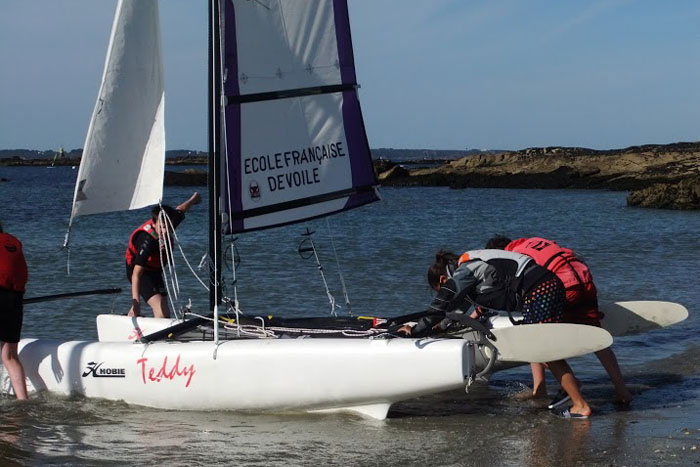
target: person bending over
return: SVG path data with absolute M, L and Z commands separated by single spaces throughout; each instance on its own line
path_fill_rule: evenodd
M 497 234 L 487 242 L 486 248 L 497 248 L 524 254 L 534 259 L 537 264 L 546 268 L 556 274 L 565 286 L 566 296 L 563 313 L 563 322 L 601 327 L 597 291 L 592 275 L 586 263 L 571 250 L 558 245 L 555 241 L 539 237 L 521 238 L 513 240 Z M 611 347 L 594 352 L 613 383 L 616 393 L 616 403 L 627 404 L 632 400 L 632 396 L 626 386 L 616 357 Z M 547 396 L 547 391 L 543 365 L 539 363 L 531 364 L 533 379 L 533 396 Z M 566 402 L 568 398 L 566 394 L 560 392 L 549 405 L 551 409 Z
M 473 318 L 478 317 L 480 308 L 518 312 L 523 314 L 523 324 L 560 322 L 566 293 L 563 284 L 553 273 L 538 265 L 530 258 L 521 254 L 494 249 L 470 250 L 459 257 L 452 253 L 440 250 L 436 255 L 435 263 L 428 269 L 428 283 L 437 293 L 430 306 L 431 313 L 419 319 L 415 326 L 405 325 L 399 331 L 412 336 L 419 337 L 444 330 L 450 324 L 445 314 L 452 309 L 468 310 L 474 304 Z M 587 418 L 591 413 L 591 409 L 580 393 L 574 374 L 565 360 L 547 362 L 550 369 L 570 397 L 573 405 L 561 414 L 564 418 Z
M 185 217 L 185 213 L 193 206 L 201 202 L 201 197 L 196 191 L 189 199 L 179 205 L 175 209 L 166 205 L 154 207 L 149 220 L 140 226 L 131 234 L 126 252 L 126 277 L 131 285 L 132 303 L 128 315 L 134 317 L 141 315 L 141 298 L 151 307 L 155 318 L 170 318 L 170 312 L 167 301 L 167 293 L 162 273 L 161 257 L 165 257 L 164 252 L 168 226 L 166 222 L 161 223 L 160 215 L 162 210 L 168 216 L 173 227 L 177 227 Z

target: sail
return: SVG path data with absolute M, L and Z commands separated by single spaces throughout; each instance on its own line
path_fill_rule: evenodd
M 82 215 L 140 208 L 156 203 L 162 198 L 165 150 L 163 70 L 161 55 L 159 16 L 157 0 L 120 0 L 116 10 L 101 84 L 87 135 L 75 189 L 71 218 Z
M 240 232 L 290 223 L 360 206 L 378 199 L 374 187 L 377 183 L 359 103 L 346 0 L 227 0 L 224 5 L 224 124 L 225 153 L 224 208 L 230 219 L 229 230 Z

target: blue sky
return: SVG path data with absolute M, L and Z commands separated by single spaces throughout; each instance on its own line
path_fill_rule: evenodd
M 616 148 L 639 144 L 700 140 L 700 1 L 598 0 L 348 0 L 362 106 L 371 147 L 451 149 L 478 148 L 521 148 L 553 145 Z M 69 149 L 82 147 L 98 89 L 116 0 L 2 0 L 0 7 L 0 148 L 54 149 L 61 145 Z M 166 80 L 166 134 L 168 149 L 206 149 L 206 2 L 202 0 L 160 0 Z

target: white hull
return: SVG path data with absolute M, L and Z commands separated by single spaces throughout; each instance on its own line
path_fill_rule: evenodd
M 612 345 L 612 338 L 608 332 L 600 328 L 573 324 L 548 324 L 525 326 L 514 326 L 507 316 L 494 316 L 489 319 L 492 332 L 497 338 L 491 343 L 498 349 L 497 364 L 493 370 L 511 367 L 514 362 L 521 363 L 558 360 L 582 355 L 600 350 Z M 141 336 L 147 335 L 178 323 L 178 320 L 149 318 L 132 318 L 115 315 L 98 315 L 97 320 L 99 341 L 135 341 Z M 475 365 L 478 372 L 485 369 L 491 357 L 492 350 L 486 346 L 476 346 Z M 471 343 L 480 341 L 480 335 L 472 330 L 456 335 Z
M 135 342 L 141 337 L 174 325 L 183 320 L 174 319 L 143 317 L 128 317 L 123 315 L 109 314 L 101 314 L 96 317 L 98 340 L 102 342 Z
M 683 321 L 689 316 L 686 308 L 679 304 L 661 301 L 628 301 L 624 302 L 601 303 L 600 310 L 605 314 L 601 320 L 602 328 L 614 336 L 623 336 L 637 334 L 667 327 Z M 103 341 L 135 341 L 140 335 L 146 335 L 176 324 L 179 320 L 169 319 L 161 319 L 145 317 L 131 318 L 120 315 L 101 314 L 97 316 L 98 340 Z M 505 316 L 497 316 L 490 319 L 491 326 L 495 329 L 511 327 L 513 323 Z M 514 313 L 515 318 L 520 319 L 520 314 Z
M 20 343 L 20 357 L 25 369 L 30 390 L 44 390 L 63 395 L 76 394 L 163 409 L 192 410 L 271 411 L 350 411 L 381 419 L 385 418 L 391 404 L 403 400 L 462 387 L 472 371 L 473 359 L 469 345 L 462 339 L 262 339 L 227 341 L 217 347 L 211 342 L 166 343 L 140 344 L 125 342 L 94 342 L 23 339 Z M 3 389 L 8 387 L 7 377 L 3 377 Z

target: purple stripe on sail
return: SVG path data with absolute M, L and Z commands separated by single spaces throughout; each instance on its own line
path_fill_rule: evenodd
M 358 187 L 377 184 L 377 182 L 371 159 L 371 154 L 358 99 L 355 91 L 345 91 L 343 94 L 342 108 L 345 131 L 350 159 L 352 174 L 352 181 L 353 187 Z
M 350 156 L 353 187 L 357 187 L 377 184 L 372 164 L 371 155 L 360 107 L 356 91 L 344 91 L 343 96 L 342 109 L 345 133 Z M 340 70 L 343 84 L 356 84 L 356 79 L 348 10 L 346 0 L 333 0 L 335 27 Z
M 333 0 L 334 18 L 340 70 L 343 84 L 356 84 L 356 78 L 354 66 L 354 57 L 353 53 L 348 11 L 347 0 Z
M 372 192 L 361 193 L 350 196 L 344 208 L 345 211 L 351 209 L 379 200 L 374 190 L 370 191 Z
M 225 122 L 226 154 L 229 170 L 225 171 L 228 175 L 227 195 L 224 202 L 228 213 L 232 219 L 234 214 L 243 211 L 242 201 L 240 168 L 241 164 L 241 104 L 228 104 L 225 109 Z M 236 23 L 235 18 L 235 7 L 234 2 L 226 1 L 225 6 L 224 32 L 225 36 L 224 43 L 224 72 L 226 78 L 224 84 L 225 96 L 236 96 L 240 95 L 238 80 Z M 243 219 L 232 220 L 232 231 L 238 232 L 243 230 Z M 229 198 L 232 203 L 229 207 Z

